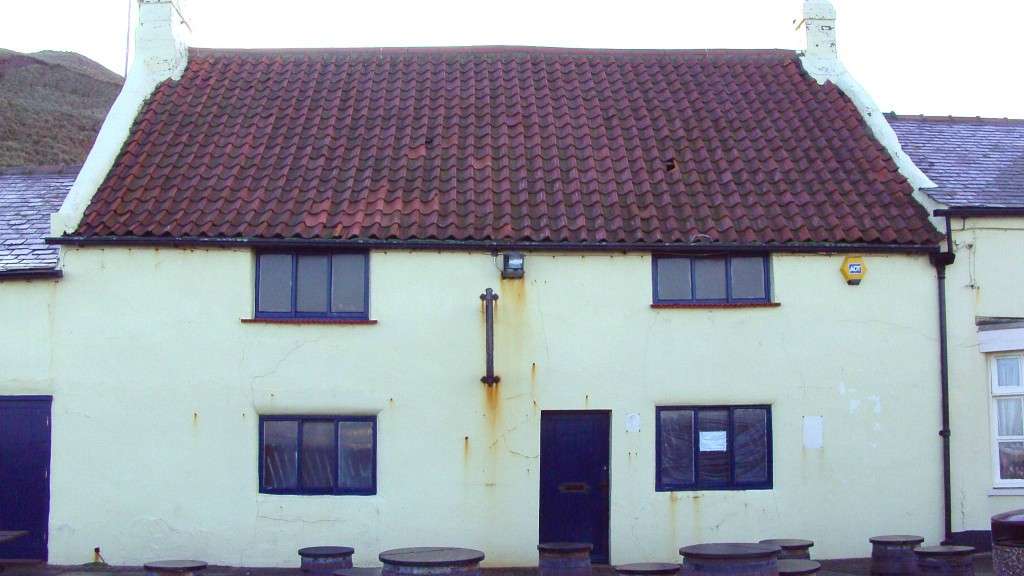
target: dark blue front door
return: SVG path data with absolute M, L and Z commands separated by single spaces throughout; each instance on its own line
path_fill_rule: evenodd
M 577 411 L 573 412 L 543 411 L 541 422 L 540 524 L 540 542 L 590 542 L 593 546 L 592 560 L 596 563 L 609 563 L 609 481 L 610 413 L 603 411 Z
M 16 397 L 0 396 L 0 530 L 28 530 L 27 536 L 0 545 L 0 559 L 25 559 L 46 560 L 48 531 L 50 443 L 50 397 L 26 396 Z

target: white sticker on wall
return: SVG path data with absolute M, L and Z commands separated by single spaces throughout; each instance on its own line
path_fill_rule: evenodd
M 626 432 L 639 432 L 641 428 L 640 414 L 636 413 L 629 413 L 626 417 Z
M 701 431 L 699 434 L 699 450 L 702 452 L 723 452 L 727 451 L 727 431 Z
M 803 416 L 803 439 L 804 447 L 810 449 L 818 449 L 823 447 L 823 416 Z

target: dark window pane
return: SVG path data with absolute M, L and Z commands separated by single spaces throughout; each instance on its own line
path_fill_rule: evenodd
M 334 422 L 316 422 L 303 422 L 302 455 L 302 485 L 306 488 L 334 488 L 334 471 L 336 467 L 336 457 L 334 439 Z
M 689 300 L 693 298 L 690 273 L 691 262 L 689 258 L 662 258 L 657 260 L 657 296 L 659 300 Z
M 258 312 L 291 312 L 292 258 L 290 254 L 261 254 L 259 260 Z
M 659 414 L 660 434 L 659 442 L 661 483 L 672 485 L 688 485 L 693 483 L 694 479 L 693 456 L 693 412 L 689 410 L 661 410 Z
M 300 312 L 327 312 L 328 266 L 328 257 L 324 255 L 303 255 L 297 257 L 297 282 L 296 309 Z
M 1015 479 L 1024 479 L 1024 442 L 1014 441 L 1016 442 L 999 442 L 999 458 L 1000 478 L 1004 480 Z
M 724 258 L 698 258 L 693 260 L 695 288 L 695 298 L 700 300 L 721 299 L 726 299 L 726 267 Z
M 287 421 L 269 420 L 264 422 L 262 454 L 263 478 L 263 487 L 270 489 L 277 489 L 296 488 L 297 481 L 298 421 Z
M 737 408 L 733 413 L 735 466 L 734 477 L 736 482 L 758 483 L 768 481 L 767 410 L 756 408 Z
M 765 282 L 764 257 L 733 257 L 731 261 L 731 285 L 733 298 L 762 299 L 766 298 L 765 289 Z
M 367 257 L 363 254 L 335 254 L 332 260 L 332 286 L 331 307 L 334 312 L 365 312 L 366 263 Z
M 351 422 L 340 422 L 338 428 L 338 444 L 340 452 L 339 465 L 339 487 L 346 489 L 361 489 L 368 490 L 373 488 L 374 478 L 374 438 L 373 423 L 368 421 L 353 421 Z
M 697 415 L 698 443 L 698 485 L 715 485 L 728 484 L 730 477 L 730 457 L 727 450 L 728 444 L 728 410 L 700 410 Z

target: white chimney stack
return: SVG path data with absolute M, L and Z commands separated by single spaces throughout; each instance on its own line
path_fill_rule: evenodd
M 803 23 L 806 33 L 806 48 L 805 55 L 809 58 L 838 59 L 835 30 L 836 14 L 834 7 L 829 0 L 805 0 L 803 10 Z
M 179 80 L 187 67 L 190 30 L 185 17 L 185 0 L 137 0 L 138 6 L 134 38 L 134 56 L 120 93 L 108 113 L 93 145 L 72 187 L 58 212 L 51 215 L 51 235 L 59 236 L 73 232 L 80 222 L 86 208 L 114 163 L 129 134 L 130 129 L 141 107 L 159 84 L 167 80 Z
M 803 17 L 798 26 L 802 26 L 805 30 L 806 36 L 806 48 L 802 59 L 805 69 L 820 82 L 833 78 L 845 72 L 839 60 L 836 43 L 836 32 L 835 28 L 836 18 L 835 9 L 829 0 L 804 0 L 803 9 Z
M 190 31 L 185 15 L 185 0 L 139 0 L 138 23 L 135 32 L 134 60 L 129 76 L 142 73 L 159 82 L 168 78 L 179 78 L 187 62 Z

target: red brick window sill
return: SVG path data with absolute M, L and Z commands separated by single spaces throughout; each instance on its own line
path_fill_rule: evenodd
M 372 319 L 354 319 L 332 318 L 242 318 L 241 323 L 272 324 L 290 324 L 295 325 L 318 324 L 341 325 L 376 325 L 379 321 Z
M 733 303 L 656 303 L 649 305 L 655 309 L 721 309 L 744 308 L 773 308 L 781 306 L 781 303 L 775 302 L 751 302 L 747 303 L 739 302 Z

